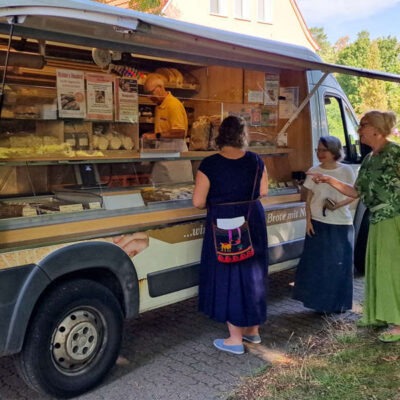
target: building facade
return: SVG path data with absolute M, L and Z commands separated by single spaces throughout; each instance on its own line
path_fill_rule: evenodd
M 307 27 L 295 0 L 167 0 L 163 0 L 160 5 L 161 15 L 182 21 L 225 30 L 304 46 L 314 51 L 318 50 L 319 46 L 312 37 Z M 129 8 L 130 0 L 106 0 L 107 4 L 125 8 Z

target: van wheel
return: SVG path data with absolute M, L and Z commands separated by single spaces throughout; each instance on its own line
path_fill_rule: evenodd
M 363 218 L 361 223 L 356 241 L 354 252 L 354 264 L 355 270 L 361 274 L 365 274 L 365 266 L 366 252 L 368 236 L 369 226 L 369 218 L 367 212 Z
M 21 353 L 16 356 L 16 362 L 18 370 L 26 383 L 35 390 L 59 398 L 66 398 L 76 396 L 88 390 L 98 384 L 105 376 L 115 363 L 119 353 L 122 334 L 123 318 L 120 305 L 113 293 L 107 288 L 97 282 L 82 279 L 64 282 L 56 286 L 42 299 L 28 328 Z

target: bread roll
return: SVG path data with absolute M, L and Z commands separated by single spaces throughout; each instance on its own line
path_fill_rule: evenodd
M 134 143 L 132 139 L 130 137 L 126 136 L 122 136 L 121 141 L 122 139 L 122 145 L 125 150 L 129 150 L 133 149 L 134 145 Z
M 178 69 L 174 68 L 170 68 L 169 70 L 175 75 L 175 79 L 176 83 L 178 86 L 182 86 L 183 82 L 183 76 L 181 72 Z
M 114 134 L 111 132 L 109 132 L 105 134 L 105 136 L 109 141 L 113 139 L 114 138 Z
M 101 150 L 107 150 L 109 145 L 109 141 L 106 137 L 102 136 L 99 136 L 98 141 L 98 149 Z
M 167 83 L 175 83 L 176 81 L 176 79 L 174 73 L 168 68 L 158 68 L 155 72 L 160 75 L 164 76 L 167 80 Z
M 119 139 L 119 138 L 115 136 L 110 140 L 109 145 L 110 149 L 114 150 L 118 150 L 121 147 L 122 143 L 121 139 Z

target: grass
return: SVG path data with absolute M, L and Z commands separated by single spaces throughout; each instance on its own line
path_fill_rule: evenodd
M 384 344 L 377 341 L 378 331 L 372 329 L 356 328 L 353 323 L 327 321 L 327 325 L 322 332 L 299 343 L 291 348 L 288 355 L 291 359 L 291 363 L 279 364 L 273 364 L 270 368 L 247 380 L 229 399 L 234 400 L 380 400 L 400 400 L 400 343 Z

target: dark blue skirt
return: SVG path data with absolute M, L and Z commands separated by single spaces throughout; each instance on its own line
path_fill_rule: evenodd
M 215 251 L 212 224 L 215 218 L 231 218 L 247 214 L 249 205 L 238 205 L 220 208 L 211 208 L 208 213 L 202 251 L 199 282 L 199 310 L 218 322 L 228 322 L 239 327 L 245 327 L 259 325 L 265 322 L 267 313 L 266 298 L 266 284 L 268 272 L 267 235 L 264 209 L 259 201 L 251 205 L 251 211 L 249 221 L 250 232 L 255 255 L 248 259 L 235 263 L 225 264 L 218 261 Z
M 312 237 L 306 236 L 303 254 L 297 269 L 293 294 L 293 298 L 302 302 L 304 306 L 319 312 L 327 313 L 342 312 L 352 308 L 353 288 L 353 262 L 354 230 L 352 225 L 334 225 L 312 220 L 315 233 Z

